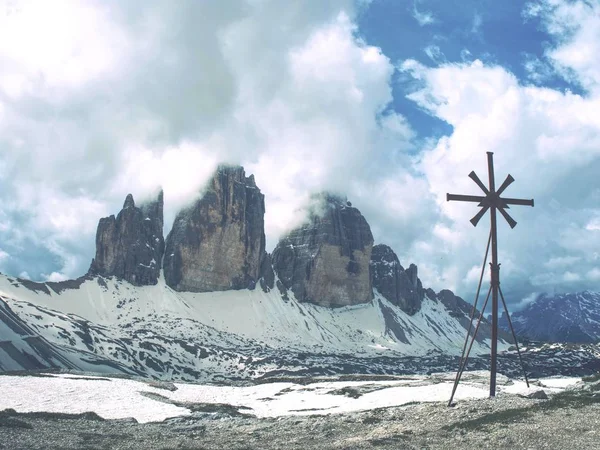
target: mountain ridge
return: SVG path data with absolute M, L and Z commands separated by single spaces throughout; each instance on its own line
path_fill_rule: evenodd
M 600 293 L 587 290 L 581 292 L 552 295 L 544 293 L 540 295 L 533 301 L 529 303 L 520 311 L 511 314 L 512 323 L 517 335 L 531 340 L 551 342 L 596 343 L 600 342 Z M 508 328 L 508 321 L 504 313 L 499 320 L 500 327 Z
M 416 370 L 414 358 L 440 358 L 445 361 L 459 356 L 469 324 L 471 305 L 447 290 L 437 293 L 423 288 L 415 264 L 404 270 L 396 254 L 387 246 L 375 245 L 368 221 L 346 198 L 326 193 L 317 196 L 318 204 L 306 222 L 282 238 L 271 256 L 265 251 L 264 198 L 253 176 L 238 166 L 219 166 L 201 197 L 178 215 L 166 241 L 163 235 L 163 191 L 153 200 L 137 207 L 131 194 L 127 196 L 119 214 L 99 220 L 96 255 L 86 276 L 58 283 L 39 283 L 0 276 L 0 300 L 24 323 L 74 366 L 92 365 L 152 377 L 175 377 L 181 379 L 251 378 L 276 373 L 393 373 L 408 364 Z M 488 353 L 491 332 L 489 323 L 483 320 L 473 353 Z M 500 347 L 507 348 L 509 343 L 502 341 Z

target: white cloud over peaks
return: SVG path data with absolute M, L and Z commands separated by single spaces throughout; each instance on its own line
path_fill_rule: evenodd
M 119 65 L 123 63 L 122 52 L 114 52 L 114 48 L 122 47 L 127 42 L 121 30 L 108 21 L 106 8 L 99 4 L 59 0 L 51 2 L 39 2 L 31 0 L 20 0 L 11 8 L 3 2 L 0 17 L 0 60 L 2 64 L 2 70 L 0 74 L 0 89 L 11 98 L 17 98 L 29 94 L 61 95 L 60 90 L 66 88 L 80 88 L 93 79 L 107 76 Z
M 461 292 L 474 290 L 477 278 L 475 269 L 482 259 L 489 230 L 487 216 L 475 230 L 468 221 L 478 210 L 477 205 L 445 201 L 446 192 L 480 195 L 480 190 L 467 175 L 473 169 L 487 185 L 486 152 L 493 151 L 497 187 L 510 172 L 516 180 L 506 191 L 505 197 L 535 198 L 535 209 L 515 206 L 508 211 L 520 225 L 512 232 L 500 217 L 500 260 L 511 264 L 500 269 L 514 287 L 532 284 L 544 286 L 557 282 L 573 283 L 583 281 L 583 274 L 595 265 L 594 256 L 600 248 L 600 235 L 589 225 L 598 215 L 597 175 L 600 171 L 600 120 L 594 112 L 600 108 L 600 96 L 583 97 L 539 87 L 522 86 L 515 76 L 502 67 L 486 65 L 479 61 L 460 64 L 447 64 L 434 68 L 426 67 L 414 61 L 405 61 L 399 69 L 411 73 L 421 84 L 421 88 L 408 96 L 420 107 L 453 126 L 452 135 L 442 138 L 430 149 L 423 153 L 420 165 L 443 213 L 440 224 L 449 231 L 434 234 L 434 244 L 427 246 L 416 243 L 414 247 L 425 249 L 422 258 L 434 263 L 428 270 L 432 280 L 455 279 L 449 283 Z M 576 268 L 583 273 L 564 270 L 570 261 L 580 261 Z M 559 53 L 564 46 L 571 46 L 571 41 L 561 41 L 555 49 Z M 569 256 L 559 260 L 556 254 Z M 446 263 L 452 257 L 453 264 Z
M 540 293 L 538 292 L 532 292 L 532 293 L 525 297 L 521 299 L 521 300 L 517 305 L 516 310 L 520 310 L 524 308 L 530 304 L 536 301 L 540 295 Z
M 140 202 L 164 187 L 167 232 L 178 209 L 197 195 L 218 163 L 242 163 L 266 195 L 266 225 L 270 248 L 275 244 L 280 234 L 303 218 L 297 211 L 313 192 L 325 189 L 346 192 L 367 217 L 384 217 L 377 238 L 385 239 L 399 214 L 408 225 L 396 239 L 403 242 L 402 233 L 415 237 L 423 232 L 418 220 L 409 220 L 424 215 L 419 192 L 427 193 L 427 185 L 403 168 L 411 164 L 406 152 L 414 135 L 403 117 L 384 111 L 392 99 L 390 82 L 394 67 L 383 53 L 357 38 L 353 0 L 306 1 L 228 0 L 217 2 L 145 2 L 143 8 L 133 2 L 64 1 L 43 8 L 25 1 L 17 14 L 0 18 L 0 166 L 10 177 L 0 175 L 2 239 L 22 248 L 34 246 L 60 262 L 33 269 L 13 267 L 12 271 L 28 269 L 34 278 L 76 277 L 86 270 L 93 253 L 95 225 L 100 216 L 118 212 L 128 191 Z M 373 190 L 396 196 L 393 212 L 382 213 L 372 200 Z

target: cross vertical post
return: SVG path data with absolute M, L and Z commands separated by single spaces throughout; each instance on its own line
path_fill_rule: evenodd
M 493 161 L 493 152 L 487 152 L 489 184 L 487 188 L 473 171 L 468 175 L 480 188 L 486 195 L 482 196 L 447 194 L 447 201 L 455 201 L 476 202 L 481 209 L 471 220 L 472 225 L 476 226 L 485 213 L 490 209 L 490 238 L 488 244 L 488 251 L 491 243 L 491 261 L 490 292 L 492 296 L 492 327 L 490 375 L 490 397 L 495 397 L 496 390 L 498 330 L 498 318 L 500 283 L 498 256 L 497 221 L 497 211 L 503 216 L 511 228 L 515 227 L 517 223 L 505 210 L 511 205 L 534 206 L 534 200 L 507 198 L 500 197 L 506 188 L 515 180 L 510 174 L 496 191 Z M 467 333 L 459 370 L 456 378 L 449 405 L 453 404 L 452 400 L 461 376 L 465 368 L 469 353 L 475 340 L 479 324 L 475 329 L 469 349 L 465 356 L 465 352 L 477 303 L 476 299 L 469 329 Z M 517 340 L 509 318 L 509 322 L 517 350 L 521 359 Z M 487 303 L 487 299 L 479 319 L 480 323 Z M 487 258 L 487 250 L 484 262 L 484 268 Z M 503 303 L 506 309 L 506 304 L 503 297 Z M 524 369 L 526 381 L 527 377 Z M 483 278 L 483 269 L 481 275 Z
M 495 397 L 496 388 L 497 354 L 498 310 L 498 298 L 499 270 L 497 250 L 497 232 L 496 207 L 492 206 L 490 212 L 491 238 L 491 253 L 492 257 L 491 268 L 492 308 L 492 327 L 491 350 L 491 358 L 490 389 L 490 397 Z M 489 196 L 496 195 L 495 186 L 495 181 L 493 163 L 493 152 L 487 152 L 489 179 Z

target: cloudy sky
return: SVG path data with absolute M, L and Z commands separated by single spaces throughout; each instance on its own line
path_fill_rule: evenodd
M 390 244 L 404 265 L 414 262 L 425 285 L 436 289 L 449 288 L 469 299 L 476 287 L 488 233 L 488 217 L 475 229 L 468 221 L 478 210 L 475 204 L 446 203 L 445 193 L 479 194 L 479 189 L 467 176 L 472 169 L 486 180 L 486 151 L 494 151 L 498 183 L 509 173 L 516 179 L 505 195 L 535 199 L 535 208 L 514 207 L 509 211 L 519 224 L 513 231 L 501 220 L 499 231 L 502 288 L 514 307 L 537 292 L 600 289 L 600 47 L 600 4 L 595 0 L 538 0 L 527 2 L 478 0 L 229 0 L 134 1 L 0 0 L 0 272 L 40 280 L 56 280 L 83 275 L 93 256 L 97 219 L 118 212 L 127 193 L 141 201 L 155 194 L 159 185 L 165 189 L 166 234 L 178 209 L 195 198 L 218 163 L 241 163 L 255 177 L 267 200 L 266 231 L 270 251 L 283 233 L 302 219 L 301 209 L 310 194 L 326 189 L 346 194 L 370 222 L 377 242 Z

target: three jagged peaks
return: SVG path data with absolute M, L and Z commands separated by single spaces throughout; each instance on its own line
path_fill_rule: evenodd
M 381 244 L 375 246 L 370 226 L 360 212 L 344 197 L 328 193 L 318 194 L 319 207 L 310 213 L 307 221 L 282 238 L 270 256 L 266 251 L 264 226 L 265 200 L 252 175 L 247 176 L 241 166 L 219 166 L 207 185 L 203 195 L 192 204 L 178 213 L 166 241 L 163 237 L 163 191 L 155 199 L 137 207 L 131 194 L 127 195 L 121 213 L 100 220 L 96 238 L 96 255 L 91 264 L 90 273 L 105 276 L 115 276 L 136 285 L 155 285 L 163 268 L 166 285 L 177 291 L 200 292 L 252 289 L 258 284 L 265 291 L 278 287 L 284 297 L 291 291 L 298 301 L 331 307 L 356 305 L 371 302 L 374 287 L 389 301 L 412 315 L 419 310 L 425 294 L 414 265 L 405 270 L 391 248 Z

